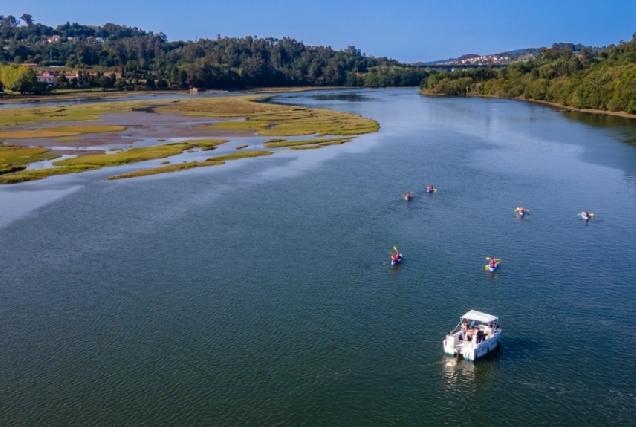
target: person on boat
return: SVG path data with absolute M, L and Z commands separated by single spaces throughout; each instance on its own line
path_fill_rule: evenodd
M 432 185 L 428 185 L 427 188 L 428 191 L 432 191 L 434 190 L 434 186 Z
M 525 209 L 522 207 L 519 208 L 519 213 L 522 214 L 526 213 L 525 212 Z
M 490 262 L 490 268 L 494 268 L 492 269 L 496 268 L 496 263 L 495 259 L 491 259 Z
M 412 193 L 410 192 L 406 194 L 405 198 L 408 200 L 412 198 Z
M 584 212 L 584 217 L 589 217 L 590 216 L 589 212 L 585 211 L 587 212 Z
M 393 262 L 397 262 L 399 259 L 399 253 L 397 252 L 393 255 L 392 256 L 392 260 Z

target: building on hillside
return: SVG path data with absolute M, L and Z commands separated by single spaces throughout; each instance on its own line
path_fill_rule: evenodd
M 36 77 L 38 82 L 46 83 L 50 85 L 54 84 L 55 80 L 55 75 L 50 72 L 46 71 L 41 74 L 43 75 L 37 75 Z
M 53 35 L 53 36 L 47 39 L 48 43 L 56 43 L 60 41 L 61 37 L 60 35 Z

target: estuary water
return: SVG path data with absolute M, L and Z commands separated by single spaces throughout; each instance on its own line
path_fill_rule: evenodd
M 275 101 L 354 112 L 378 120 L 381 130 L 344 145 L 304 151 L 282 151 L 272 156 L 172 174 L 109 182 L 98 178 L 116 173 L 99 171 L 0 188 L 0 424 L 4 426 L 69 425 L 351 426 L 466 425 L 636 425 L 636 223 L 636 120 L 562 112 L 518 101 L 421 97 L 412 89 L 325 91 L 281 95 Z M 471 308 L 499 316 L 503 335 L 498 353 L 474 363 L 443 355 L 442 339 Z M 405 256 L 405 263 L 393 268 L 387 253 L 395 244 Z M 501 270 L 494 275 L 484 271 L 487 256 L 502 258 Z M 587 225 L 576 215 L 584 209 L 596 215 Z M 519 205 L 531 210 L 522 221 L 512 212 Z M 415 189 L 415 199 L 408 203 L 399 196 Z M 438 193 L 424 194 L 425 184 L 436 185 Z

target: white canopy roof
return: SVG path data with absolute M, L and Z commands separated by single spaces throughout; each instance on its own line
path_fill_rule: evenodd
M 479 321 L 479 322 L 486 323 L 496 322 L 499 319 L 495 316 L 474 310 L 471 310 L 461 317 L 464 319 Z

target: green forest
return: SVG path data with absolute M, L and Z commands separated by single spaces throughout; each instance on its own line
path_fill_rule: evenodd
M 358 86 L 375 87 L 398 86 L 417 86 L 428 73 L 421 69 L 404 64 L 392 59 L 368 56 L 352 45 L 345 50 L 335 50 L 330 47 L 310 46 L 291 38 L 223 37 L 193 41 L 169 41 L 165 34 L 107 23 L 102 26 L 93 26 L 68 23 L 52 27 L 37 23 L 31 15 L 25 14 L 19 17 L 0 15 L 0 39 L 3 43 L 0 61 L 6 68 L 12 64 L 31 64 L 39 72 L 46 70 L 54 72 L 53 84 L 39 85 L 34 82 L 31 87 L 21 82 L 7 81 L 3 82 L 6 89 L 17 92 L 42 91 L 52 88 L 115 88 L 124 89 L 187 88 L 192 87 L 227 88 L 290 86 Z
M 627 42 L 622 41 L 617 45 L 613 45 L 601 50 L 584 48 L 574 53 L 568 45 L 555 45 L 551 48 L 542 48 L 533 60 L 513 63 L 497 70 L 486 68 L 467 70 L 455 70 L 451 72 L 434 72 L 424 77 L 420 85 L 421 93 L 429 95 L 474 96 L 488 96 L 545 101 L 582 109 L 595 109 L 636 114 L 636 33 L 634 38 Z

